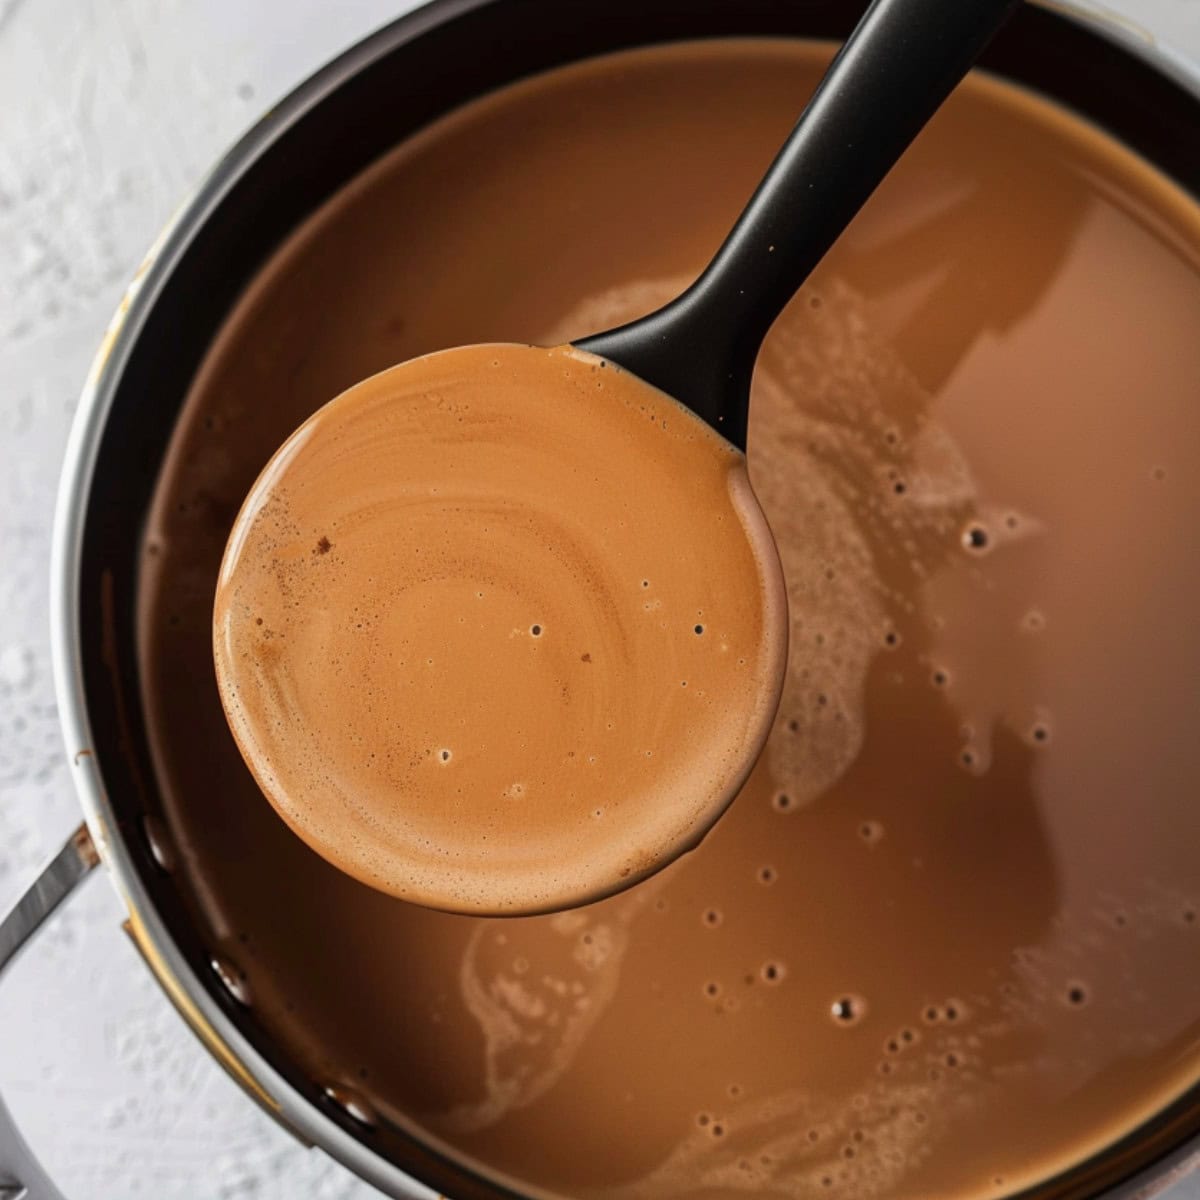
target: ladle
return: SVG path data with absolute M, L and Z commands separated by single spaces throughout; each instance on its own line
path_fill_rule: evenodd
M 772 323 L 914 138 L 969 69 L 1020 0 L 875 0 L 842 48 L 733 229 L 704 273 L 682 295 L 643 319 L 577 342 L 580 347 L 617 363 L 688 406 L 738 447 L 745 450 L 751 377 L 759 348 Z
M 286 442 L 258 479 L 231 533 L 217 591 L 213 646 L 223 706 L 244 757 L 276 810 L 317 851 L 364 882 L 424 905 L 473 912 L 540 912 L 594 900 L 639 881 L 698 843 L 746 781 L 770 730 L 786 673 L 786 590 L 774 543 L 745 474 L 750 381 L 759 346 L 776 317 L 1019 0 L 875 0 L 832 66 L 724 244 L 694 286 L 648 317 L 564 348 L 466 347 L 417 359 L 362 382 L 325 406 Z M 680 404 L 718 431 L 715 439 Z

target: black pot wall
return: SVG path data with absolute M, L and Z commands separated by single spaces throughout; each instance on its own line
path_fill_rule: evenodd
M 842 39 L 864 7 L 846 0 L 438 0 L 372 37 L 301 88 L 224 160 L 170 238 L 107 363 L 98 391 L 112 401 L 91 488 L 77 601 L 84 650 L 83 675 L 98 767 L 116 816 L 114 838 L 123 843 L 172 936 L 200 978 L 261 1054 L 315 1104 L 326 1103 L 312 1083 L 289 1065 L 248 1011 L 238 1008 L 208 969 L 208 955 L 168 877 L 156 868 L 142 833 L 144 815 L 159 808 L 141 708 L 134 623 L 139 541 L 157 475 L 194 372 L 237 296 L 269 254 L 296 225 L 352 177 L 405 136 L 468 100 L 523 76 L 604 52 L 674 40 L 748 35 Z M 1195 153 L 1200 101 L 1140 61 L 1061 16 L 1030 8 L 1021 10 L 987 53 L 983 65 L 1088 115 L 1200 197 L 1200 156 Z M 368 1131 L 332 1107 L 328 1109 L 371 1149 L 458 1200 L 501 1194 L 393 1130 Z M 1159 1120 L 1159 1152 L 1187 1132 L 1197 1107 L 1194 1099 Z M 1082 1170 L 1052 1193 L 1069 1197 L 1095 1194 L 1096 1180 Z M 338 78 L 344 80 L 318 104 L 312 101 Z

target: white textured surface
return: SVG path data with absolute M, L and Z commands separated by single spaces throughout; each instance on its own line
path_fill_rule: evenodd
M 79 819 L 56 724 L 46 623 L 49 532 L 59 465 L 75 400 L 94 348 L 128 278 L 158 229 L 217 154 L 279 96 L 337 51 L 415 3 L 393 0 L 0 0 L 0 593 L 0 907 L 4 907 Z M 120 931 L 120 906 L 105 883 L 88 882 L 0 987 L 0 1088 L 32 1143 L 71 1200 L 123 1200 L 127 1197 L 363 1200 L 376 1194 L 319 1153 L 303 1151 L 245 1099 L 186 1031 Z M 1188 53 L 1200 58 L 1200 0 L 1123 0 L 1116 7 Z M 1200 1200 L 1200 1179 L 1175 1189 L 1171 1200 Z

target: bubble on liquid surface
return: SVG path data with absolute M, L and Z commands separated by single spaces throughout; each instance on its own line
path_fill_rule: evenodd
M 970 553 L 977 555 L 984 555 L 991 549 L 992 539 L 987 527 L 978 522 L 972 522 L 966 526 L 962 532 L 960 539 L 963 548 Z
M 963 771 L 972 776 L 982 776 L 986 774 L 990 766 L 990 754 L 987 748 L 979 743 L 970 743 L 960 748 L 957 757 L 958 764 Z
M 842 1028 L 847 1028 L 857 1025 L 865 1018 L 867 1011 L 867 1003 L 862 996 L 852 993 L 846 993 L 834 999 L 829 1006 L 829 1012 L 835 1024 Z
M 1039 609 L 1031 607 L 1023 616 L 1020 623 L 1021 630 L 1026 633 L 1033 634 L 1042 632 L 1046 627 L 1047 622 L 1044 613 Z
M 861 822 L 858 828 L 858 837 L 865 843 L 869 845 L 877 845 L 883 838 L 885 834 L 885 827 L 881 822 L 873 820 L 866 820 Z
M 1047 719 L 1038 719 L 1030 726 L 1027 732 L 1027 739 L 1030 744 L 1036 747 L 1044 747 L 1050 743 L 1052 735 L 1051 725 Z
M 783 962 L 776 960 L 769 960 L 760 969 L 760 975 L 763 981 L 770 985 L 777 985 L 783 982 L 787 974 L 787 968 Z
M 1078 981 L 1072 981 L 1068 985 L 1064 994 L 1064 1000 L 1069 1008 L 1083 1008 L 1090 1003 L 1091 996 L 1090 991 L 1085 983 Z

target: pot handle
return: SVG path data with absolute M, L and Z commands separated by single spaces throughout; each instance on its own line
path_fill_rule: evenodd
M 100 861 L 86 825 L 80 825 L 10 910 L 0 920 L 0 977 L 43 924 Z M 6 1106 L 0 1097 L 0 1200 L 63 1200 L 62 1195 L 42 1168 L 18 1130 Z

